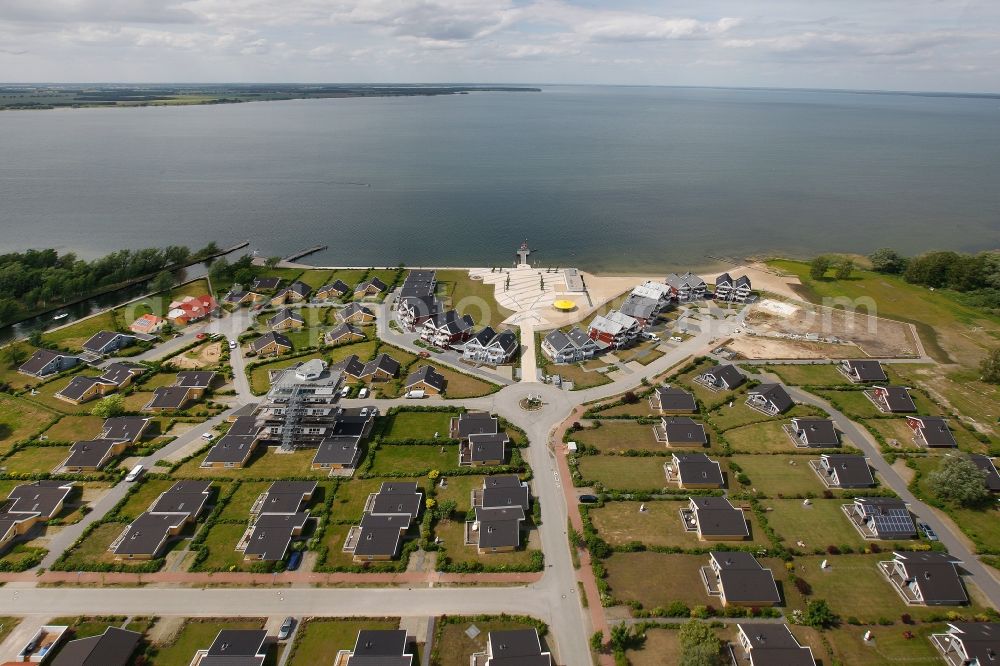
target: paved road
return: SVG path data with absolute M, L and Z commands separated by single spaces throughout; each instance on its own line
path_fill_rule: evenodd
M 907 503 L 914 514 L 931 527 L 951 554 L 962 561 L 962 566 L 995 607 L 1000 607 L 1000 584 L 959 536 L 956 526 L 940 519 L 936 513 L 909 490 L 905 481 L 884 458 L 877 443 L 867 430 L 856 424 L 825 400 L 797 387 L 786 386 L 790 396 L 798 402 L 814 405 L 828 412 L 839 429 L 864 452 L 885 483 Z

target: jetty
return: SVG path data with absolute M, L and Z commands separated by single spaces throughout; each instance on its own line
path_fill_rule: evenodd
M 310 247 L 287 256 L 282 259 L 283 262 L 291 262 L 304 257 L 327 249 L 329 245 L 323 244 L 325 245 L 318 245 Z

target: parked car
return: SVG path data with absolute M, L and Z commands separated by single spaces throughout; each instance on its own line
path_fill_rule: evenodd
M 203 332 L 196 334 L 195 338 L 198 340 L 201 340 L 206 338 L 206 334 Z
M 360 411 L 360 416 L 363 417 L 367 417 L 369 412 L 369 411 L 368 407 L 363 407 Z
M 232 350 L 237 348 L 237 342 L 234 340 L 229 340 L 229 348 Z
M 646 340 L 655 341 L 659 341 L 659 336 L 655 333 L 648 331 L 642 331 L 642 335 Z
M 430 352 L 426 351 L 423 351 L 419 352 L 418 356 L 422 358 L 430 358 L 431 354 Z
M 589 504 L 598 502 L 599 498 L 595 495 L 589 494 L 580 495 L 578 499 L 580 503 Z
M 349 386 L 345 386 L 340 390 L 339 394 L 341 398 L 345 398 L 349 396 L 350 394 L 351 389 Z
M 212 432 L 204 432 L 206 433 L 202 433 L 201 437 L 206 440 L 211 440 L 214 436 Z
M 288 561 L 286 569 L 289 571 L 294 571 L 298 569 L 301 563 L 302 557 L 302 551 L 293 551 L 290 555 Z
M 922 531 L 924 535 L 928 540 L 933 541 L 938 541 L 939 537 L 937 536 L 935 531 L 926 523 L 921 521 L 917 523 L 918 528 Z
M 369 393 L 369 389 L 365 387 L 360 389 L 357 396 L 359 399 L 363 399 L 368 397 Z
M 294 618 L 290 617 L 286 617 L 283 621 L 281 625 L 277 636 L 279 640 L 286 640 L 290 635 L 295 623 Z M 299 554 L 297 550 L 294 554 Z
M 130 483 L 138 480 L 141 476 L 143 474 L 144 468 L 142 465 L 135 465 L 130 471 L 127 475 L 125 480 Z

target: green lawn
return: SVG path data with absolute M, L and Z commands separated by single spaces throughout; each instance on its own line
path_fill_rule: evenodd
M 668 448 L 665 443 L 656 441 L 652 424 L 641 424 L 635 421 L 627 420 L 607 420 L 598 422 L 602 425 L 597 428 L 589 428 L 572 434 L 572 438 L 580 443 L 595 447 L 603 453 L 611 451 L 620 452 L 631 450 L 643 451 L 666 452 Z
M 0 348 L 0 383 L 8 384 L 15 390 L 19 390 L 30 385 L 34 385 L 42 381 L 33 377 L 18 373 L 18 368 L 33 355 L 37 348 L 24 341 L 19 342 L 12 343 Z
M 250 563 L 244 562 L 244 554 L 235 550 L 237 543 L 247 529 L 247 523 L 227 523 L 217 522 L 209 531 L 203 544 L 208 551 L 208 555 L 195 570 L 224 570 L 229 571 L 248 570 Z
M 339 483 L 332 506 L 331 519 L 335 521 L 359 521 L 362 515 L 365 504 L 369 495 L 378 491 L 382 483 L 391 479 L 353 479 Z M 414 479 L 399 479 L 399 481 L 416 481 L 421 484 L 427 479 Z
M 270 482 L 259 482 L 247 481 L 240 484 L 220 513 L 220 519 L 227 520 L 246 520 L 253 504 L 262 493 L 266 492 L 271 484 Z
M 749 478 L 751 487 L 771 497 L 790 496 L 804 496 L 809 494 L 820 495 L 825 488 L 815 472 L 809 467 L 808 461 L 815 456 L 799 455 L 736 455 L 731 457 L 731 462 L 736 463 Z
M 665 488 L 667 483 L 662 464 L 667 459 L 662 457 L 631 457 L 619 456 L 587 455 L 578 457 L 580 472 L 584 480 L 597 482 L 609 489 L 655 491 Z
M 421 475 L 433 469 L 442 470 L 455 469 L 459 467 L 458 456 L 458 445 L 454 444 L 440 446 L 436 445 L 381 445 L 375 454 L 375 461 L 369 473 L 376 475 L 388 473 L 401 473 Z
M 473 398 L 488 395 L 499 390 L 499 386 L 495 384 L 437 364 L 429 363 L 446 379 L 446 385 L 444 395 L 449 399 Z M 418 366 L 424 364 L 419 362 Z M 416 370 L 415 366 L 412 370 Z
M 296 279 L 308 285 L 314 290 L 322 286 L 331 282 L 330 278 L 333 273 L 331 270 L 313 269 L 308 269 L 303 271 Z
M 1000 551 L 1000 507 L 995 504 L 982 509 L 971 509 L 948 505 L 945 510 L 962 530 L 976 545 L 978 551 L 992 553 Z M 929 487 L 929 474 L 940 465 L 941 456 L 922 457 L 912 459 L 922 474 L 918 484 L 918 491 L 923 497 L 930 498 L 935 497 Z
M 449 622 L 441 625 L 434 652 L 436 658 L 429 666 L 468 666 L 470 655 L 484 651 L 490 632 L 531 628 L 511 620 L 500 617 L 490 619 L 450 617 Z M 471 625 L 475 625 L 480 632 L 475 639 L 470 638 L 466 632 Z M 547 650 L 545 638 L 542 638 L 543 649 Z
M 45 428 L 46 424 L 55 419 L 58 415 L 41 406 L 22 399 L 0 393 L 0 455 L 4 454 L 16 443 L 30 438 L 36 435 Z
M 450 306 L 458 310 L 460 314 L 472 314 L 476 319 L 478 325 L 497 325 L 513 313 L 509 310 L 500 307 L 495 300 L 495 290 L 493 286 L 485 284 L 482 280 L 472 280 L 465 270 L 440 270 L 435 273 L 438 284 L 438 294 L 445 298 Z
M 219 632 L 224 629 L 261 629 L 264 625 L 263 620 L 249 620 L 201 619 L 197 620 L 188 620 L 184 627 L 169 645 L 154 646 L 153 666 L 188 666 L 195 652 L 201 649 L 208 649 Z
M 905 626 L 898 624 L 891 626 L 859 626 L 843 625 L 835 630 L 824 632 L 837 663 L 853 666 L 880 666 L 899 663 L 917 666 L 935 666 L 943 663 L 938 652 L 930 642 L 930 635 L 934 633 L 943 633 L 947 630 L 943 624 L 928 624 Z M 797 635 L 801 633 L 809 635 L 803 628 L 797 627 L 793 630 Z M 865 642 L 864 636 L 867 631 L 871 631 L 872 641 Z M 814 654 L 819 658 L 826 656 L 813 646 Z M 912 633 L 912 639 L 903 635 L 907 632 Z
M 114 555 L 108 551 L 108 547 L 127 527 L 127 523 L 102 523 L 96 528 L 77 546 L 69 551 L 65 561 L 69 570 L 92 570 L 96 564 L 111 564 L 115 562 Z
M 359 631 L 364 630 L 394 630 L 399 628 L 399 619 L 346 619 L 308 618 L 299 628 L 294 648 L 288 662 L 290 666 L 311 666 L 321 664 L 332 664 L 339 650 L 350 650 L 354 648 Z
M 701 582 L 699 570 L 708 563 L 708 555 L 665 554 L 653 552 L 632 552 L 628 553 L 615 553 L 603 562 L 607 572 L 607 579 L 613 598 L 625 602 L 638 602 L 645 609 L 668 606 L 671 602 L 680 601 L 691 607 L 699 605 L 718 605 L 718 599 L 709 597 Z
M 50 473 L 69 456 L 69 446 L 50 446 L 38 447 L 32 446 L 20 450 L 0 461 L 0 467 L 5 468 L 6 474 L 29 474 Z
M 800 499 L 768 499 L 762 501 L 768 523 L 783 540 L 786 547 L 806 553 L 832 545 L 839 547 L 846 545 L 856 549 L 863 548 L 868 545 L 843 513 L 841 505 L 851 500 L 839 499 L 814 499 L 808 507 Z M 806 545 L 798 546 L 797 541 L 801 541 Z
M 47 332 L 43 336 L 45 342 L 53 344 L 58 347 L 78 351 L 82 351 L 82 344 L 95 334 L 103 330 L 113 331 L 127 328 L 131 321 L 125 322 L 123 317 L 112 311 L 109 311 L 75 322 L 61 328 Z
M 400 411 L 386 418 L 386 425 L 383 436 L 383 441 L 397 441 L 409 439 L 419 439 L 428 440 L 435 439 L 436 434 L 439 438 L 449 438 L 450 422 L 452 418 L 458 416 L 458 412 L 422 412 Z
M 781 452 L 795 452 L 795 447 L 782 428 L 789 421 L 783 420 L 773 420 L 739 427 L 726 431 L 724 435 L 732 450 L 736 452 L 758 453 Z
M 603 385 L 612 382 L 605 373 L 589 370 L 585 370 L 581 364 L 573 363 L 568 364 L 551 364 L 546 367 L 546 373 L 552 375 L 559 375 L 564 382 L 569 381 L 573 382 L 574 391 Z
M 94 439 L 100 433 L 104 420 L 94 416 L 84 416 L 68 415 L 62 417 L 57 423 L 47 429 L 44 434 L 49 440 L 74 442 L 76 441 Z
M 765 370 L 778 375 L 782 382 L 789 385 L 799 385 L 832 386 L 836 385 L 853 386 L 844 374 L 840 372 L 835 364 L 777 364 L 766 366 Z
M 139 482 L 138 489 L 132 492 L 126 497 L 125 502 L 119 510 L 121 516 L 132 521 L 142 513 L 148 510 L 151 505 L 159 496 L 173 486 L 174 480 L 146 478 Z
M 656 341 L 645 341 L 627 349 L 615 351 L 614 354 L 618 359 L 624 363 L 635 361 L 645 366 L 663 356 L 663 352 L 656 350 L 660 343 Z
M 700 541 L 696 533 L 685 531 L 678 510 L 687 506 L 688 501 L 657 500 L 645 502 L 646 511 L 640 513 L 639 508 L 642 503 L 633 501 L 607 502 L 602 507 L 590 509 L 589 515 L 595 528 L 603 539 L 613 546 L 622 546 L 634 542 L 640 542 L 649 547 L 665 547 L 689 549 L 710 547 L 714 544 L 741 545 L 758 544 L 766 548 L 770 545 L 752 512 L 743 512 L 750 525 L 751 539 L 746 541 L 726 542 L 710 542 Z
M 17 627 L 21 620 L 20 618 L 9 616 L 0 616 L 0 643 L 2 643 L 11 632 Z
M 629 666 L 661 666 L 665 664 L 672 664 L 679 663 L 682 654 L 679 639 L 679 632 L 675 630 L 663 629 L 648 629 L 644 632 L 645 638 L 641 647 L 637 649 L 630 649 L 626 651 Z
M 456 504 L 456 512 L 463 515 L 471 509 L 471 490 L 482 489 L 485 476 L 474 475 L 447 476 L 447 486 L 442 489 L 438 483 L 436 499 L 439 505 L 453 500 Z

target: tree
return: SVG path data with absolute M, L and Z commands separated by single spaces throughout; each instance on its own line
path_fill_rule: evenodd
M 679 633 L 679 640 L 681 647 L 681 657 L 679 662 L 680 666 L 719 666 L 722 662 L 721 656 L 722 643 L 708 624 L 696 620 L 692 620 L 681 626 Z
M 272 268 L 276 267 L 281 261 L 283 257 L 277 256 L 273 256 L 266 259 L 265 264 L 267 267 Z
M 881 248 L 873 252 L 869 257 L 874 271 L 882 273 L 893 274 L 897 274 L 902 273 L 906 266 L 906 259 L 893 249 L 887 248 Z
M 837 265 L 835 275 L 837 280 L 845 280 L 850 278 L 855 266 L 854 261 L 847 259 L 845 259 Z
M 928 475 L 929 487 L 936 497 L 944 501 L 954 503 L 964 507 L 973 507 L 980 506 L 990 500 L 990 493 L 985 484 L 986 472 L 977 467 L 971 460 L 965 457 L 951 456 L 943 458 L 937 469 Z
M 31 345 L 36 347 L 40 347 L 44 346 L 43 333 L 42 328 L 35 328 L 29 333 L 28 340 Z
M 124 402 L 121 394 L 112 394 L 102 399 L 92 408 L 91 413 L 94 416 L 105 419 L 116 417 L 124 414 Z
M 812 278 L 817 280 L 823 278 L 825 274 L 832 264 L 829 258 L 821 255 L 814 258 L 810 264 L 810 275 Z
M 230 274 L 230 266 L 228 261 L 223 257 L 221 257 L 213 261 L 209 270 L 209 277 L 215 281 L 221 281 L 227 279 Z
M 150 290 L 152 293 L 156 293 L 168 291 L 173 287 L 174 283 L 173 275 L 168 271 L 161 271 L 150 283 Z
M 611 627 L 609 645 L 615 653 L 623 653 L 628 649 L 640 646 L 644 637 L 634 631 L 633 627 L 628 625 L 623 622 L 619 623 Z
M 25 350 L 18 344 L 10 344 L 7 349 L 6 355 L 11 367 L 19 367 L 24 361 L 26 357 Z
M 980 364 L 981 375 L 982 381 L 995 384 L 1000 384 L 1000 346 L 989 351 L 987 355 Z
M 829 607 L 826 601 L 821 599 L 809 602 L 802 617 L 803 624 L 815 628 L 828 628 L 833 626 L 838 622 L 839 618 Z

